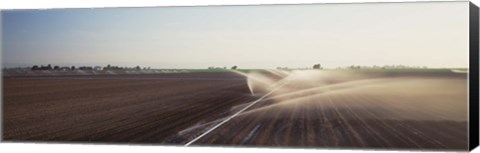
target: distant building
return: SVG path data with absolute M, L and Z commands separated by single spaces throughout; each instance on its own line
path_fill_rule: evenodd
M 103 67 L 99 66 L 95 66 L 94 65 L 93 70 L 98 71 L 104 70 L 103 69 Z
M 71 70 L 71 68 L 69 67 L 60 67 L 60 70 L 65 71 Z

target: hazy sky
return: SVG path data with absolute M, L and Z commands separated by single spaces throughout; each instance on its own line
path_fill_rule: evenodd
M 79 9 L 33 10 L 11 10 L 2 12 L 2 66 L 30 66 L 34 64 L 73 65 L 91 65 L 150 66 L 154 68 L 205 68 L 209 66 L 229 66 L 237 65 L 241 68 L 274 68 L 278 66 L 297 67 L 310 67 L 317 62 L 326 67 L 332 67 L 352 65 L 373 65 L 398 64 L 434 67 L 468 67 L 468 2 L 432 2 L 428 3 L 390 3 L 344 4 L 290 5 L 185 7 Z

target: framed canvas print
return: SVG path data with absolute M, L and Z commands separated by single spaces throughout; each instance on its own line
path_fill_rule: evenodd
M 476 5 L 468 1 L 448 1 L 444 2 L 425 2 L 318 4 L 211 6 L 182 6 L 162 7 L 24 10 L 1 10 L 2 94 L 2 142 L 116 144 L 232 147 L 409 150 L 468 151 L 478 146 L 478 117 L 479 13 Z

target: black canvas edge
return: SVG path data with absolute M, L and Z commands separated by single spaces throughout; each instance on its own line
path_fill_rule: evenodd
M 476 5 L 469 1 L 469 48 L 470 52 L 469 57 L 469 114 L 469 147 L 470 151 L 476 148 L 479 144 L 479 9 Z

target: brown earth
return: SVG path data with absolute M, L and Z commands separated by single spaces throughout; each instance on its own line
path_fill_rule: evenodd
M 230 107 L 253 100 L 249 92 L 244 80 L 140 80 L 144 78 L 167 78 L 173 76 L 169 74 L 162 75 L 125 75 L 115 76 L 115 78 L 125 78 L 125 80 L 94 80 L 106 76 L 91 76 L 87 79 L 63 77 L 57 78 L 39 78 L 35 77 L 17 78 L 4 78 L 3 116 L 3 139 L 9 141 L 81 141 L 104 142 L 129 142 L 158 143 L 184 129 L 198 123 L 205 122 L 225 116 Z M 179 77 L 195 78 L 202 77 L 230 78 L 239 76 L 232 74 L 208 74 L 197 73 L 193 74 L 173 75 Z
M 194 142 L 192 145 L 225 145 L 267 147 L 319 147 L 342 148 L 374 148 L 464 150 L 468 149 L 467 90 L 467 81 L 466 74 L 445 73 L 439 74 L 421 74 L 353 75 L 339 74 L 306 75 L 300 74 L 296 78 L 294 74 L 281 77 L 271 74 L 263 75 L 275 81 L 287 78 L 285 83 L 247 110 Z M 3 139 L 9 141 L 67 141 L 127 143 L 155 143 L 184 145 L 230 116 L 267 93 L 262 84 L 253 85 L 260 94 L 251 95 L 244 77 L 233 73 L 180 73 L 178 74 L 153 74 L 54 77 L 4 77 L 4 98 Z

